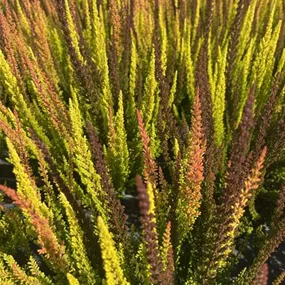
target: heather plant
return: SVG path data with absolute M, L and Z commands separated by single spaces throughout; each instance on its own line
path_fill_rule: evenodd
M 283 0 L 170 0 L 0 0 L 0 157 L 12 165 L 16 183 L 15 190 L 5 184 L 0 185 L 0 284 L 85 285 L 94 284 L 191 285 L 233 284 L 240 285 L 268 285 L 268 259 L 285 238 L 285 100 L 285 6 Z M 133 223 L 126 214 L 129 210 L 123 206 L 125 199 L 131 195 L 138 201 L 139 223 Z M 271 284 L 282 284 L 285 274 L 283 270 Z M 243 267 L 242 256 L 248 257 L 248 264 Z M 255 253 L 250 259 L 248 249 Z

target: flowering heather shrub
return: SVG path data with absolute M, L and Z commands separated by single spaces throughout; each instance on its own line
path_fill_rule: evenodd
M 0 0 L 0 125 L 1 157 L 11 163 L 17 183 L 16 190 L 0 184 L 0 284 L 84 285 L 99 284 L 165 285 L 169 284 L 206 285 L 210 284 L 264 285 L 268 284 L 268 259 L 285 237 L 285 103 L 284 99 L 285 73 L 285 6 L 283 0 L 172 0 Z M 140 226 L 131 225 L 121 203 L 126 194 L 136 195 L 139 203 Z M 247 267 L 238 272 L 242 256 L 247 256 L 249 245 L 256 254 Z M 285 275 L 282 271 L 273 284 L 282 284 Z

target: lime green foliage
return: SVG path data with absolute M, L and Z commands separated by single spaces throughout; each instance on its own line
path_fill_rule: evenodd
M 161 38 L 161 67 L 164 75 L 166 74 L 167 62 L 167 48 L 168 50 L 167 41 L 167 32 L 165 22 L 166 21 L 162 18 L 164 17 L 163 12 L 163 7 L 160 7 L 159 12 L 159 19 Z
M 134 123 L 132 120 L 134 115 L 135 115 L 135 106 L 136 108 L 135 97 L 136 86 L 137 76 L 137 70 L 138 58 L 136 46 L 135 41 L 133 34 L 131 34 L 132 36 L 131 55 L 130 69 L 129 80 L 129 96 L 127 102 L 126 101 L 127 107 L 127 117 L 130 121 L 129 123 L 130 125 Z
M 3 281 L 8 281 L 9 283 L 9 279 L 20 284 L 37 284 L 38 280 L 32 276 L 28 276 L 24 270 L 19 266 L 12 256 L 4 254 L 1 254 L 1 260 L 3 271 L 4 269 Z M 5 280 L 5 276 L 7 280 Z M 1 277 L 2 279 L 2 274 Z
M 15 77 L 12 73 L 9 65 L 5 59 L 5 58 L 2 51 L 0 51 L 0 57 L 1 67 L 0 71 L 1 77 L 1 84 L 4 86 L 8 96 L 13 97 L 11 98 L 15 97 L 15 92 L 19 92 L 18 91 L 17 81 Z M 2 100 L 6 101 L 5 98 L 2 98 Z
M 190 30 L 190 24 L 186 22 L 185 29 L 185 38 L 183 38 L 182 50 L 184 51 L 183 61 L 187 62 L 186 67 L 186 72 L 187 88 L 187 92 L 190 100 L 192 103 L 195 94 L 194 73 L 194 64 L 192 58 L 191 44 L 192 40 Z
M 112 99 L 110 82 L 109 73 L 108 61 L 106 48 L 107 48 L 105 39 L 106 35 L 104 27 L 104 19 L 102 13 L 103 12 L 98 10 L 95 0 L 92 3 L 92 10 L 93 12 L 91 16 L 92 26 L 92 35 L 90 47 L 92 51 L 93 55 L 93 59 L 102 73 L 102 84 L 101 105 L 98 106 L 102 109 L 103 114 L 107 119 L 108 113 L 108 108 L 112 105 L 113 99 Z
M 157 83 L 155 77 L 155 53 L 154 48 L 152 48 L 151 57 L 150 55 L 149 65 L 144 86 L 144 92 L 142 104 L 142 112 L 144 115 L 144 119 L 146 127 L 146 131 L 150 129 L 150 123 L 153 118 L 155 118 L 154 113 L 155 109 L 155 105 L 158 103 L 156 97 L 157 99 Z
M 158 143 L 159 143 L 157 136 L 157 130 L 156 126 L 157 122 L 157 116 L 159 105 L 158 86 L 155 75 L 155 50 L 153 46 L 151 53 L 147 73 L 145 81 L 142 102 L 142 106 L 141 106 L 143 117 L 145 123 L 145 127 L 151 139 L 150 144 L 151 153 L 154 157 L 158 156 L 159 151 L 159 147 Z
M 17 186 L 18 194 L 22 196 L 23 198 L 33 202 L 33 207 L 43 215 L 43 216 L 48 217 L 50 216 L 49 210 L 45 204 L 41 202 L 40 198 L 40 194 L 37 189 L 33 180 L 31 180 L 29 171 L 26 164 L 26 170 L 25 167 L 25 162 L 21 160 L 17 153 L 15 148 L 9 138 L 7 138 L 7 145 L 9 152 L 9 160 L 14 166 L 13 171 L 16 177 L 17 181 Z
M 78 272 L 79 277 L 78 278 L 82 283 L 87 284 L 92 284 L 95 279 L 95 275 L 89 260 L 87 256 L 87 252 L 84 245 L 83 240 L 83 233 L 79 225 L 74 211 L 65 196 L 61 193 L 61 202 L 65 210 L 69 227 L 69 235 L 67 240 L 70 244 L 70 247 L 72 252 L 71 254 L 74 261 L 74 265 L 73 266 L 75 271 Z
M 213 70 L 209 70 L 211 89 L 212 100 L 213 106 L 213 113 L 214 123 L 215 135 L 216 143 L 220 146 L 224 140 L 224 117 L 225 107 L 226 85 L 226 74 L 227 45 L 223 49 L 223 51 L 219 45 L 218 50 L 217 58 L 211 60 L 214 64 Z M 210 63 L 208 68 L 212 69 Z
M 120 91 L 118 106 L 118 110 L 116 114 L 114 122 L 112 122 L 112 119 L 109 119 L 110 123 L 109 132 L 109 147 L 107 157 L 114 185 L 118 192 L 119 193 L 125 193 L 125 184 L 128 178 L 129 172 L 129 154 L 127 142 L 127 134 L 125 129 L 124 118 L 123 95 Z
M 177 78 L 178 74 L 177 71 L 175 71 L 174 76 L 174 77 L 171 88 L 169 98 L 169 107 L 172 107 L 172 105 L 174 102 L 176 92 L 177 84 Z
M 29 260 L 28 267 L 29 265 L 29 270 L 32 276 L 36 278 L 41 283 L 39 284 L 48 285 L 52 285 L 53 283 L 50 278 L 47 277 L 40 269 L 38 265 L 36 260 L 31 256 Z
M 78 102 L 75 94 L 73 94 L 73 100 L 74 101 L 70 100 L 70 116 L 73 134 L 71 139 L 73 154 L 74 162 L 81 177 L 82 183 L 86 186 L 86 190 L 88 194 L 88 198 L 86 195 L 86 204 L 97 209 L 104 219 L 106 219 L 105 211 L 102 207 L 102 203 L 98 196 L 100 195 L 104 196 L 101 186 L 100 181 L 100 177 L 97 173 L 92 162 L 90 149 L 87 143 L 87 140 L 83 133 L 83 124 L 81 114 L 79 108 Z
M 102 218 L 98 216 L 98 228 L 99 232 L 100 244 L 102 251 L 102 256 L 104 267 L 106 279 L 106 285 L 113 285 L 120 284 L 125 285 L 129 284 L 124 276 L 122 269 L 120 265 L 119 261 L 112 237 L 108 230 L 107 226 L 104 223 Z
M 79 282 L 72 274 L 68 273 L 67 276 L 68 281 L 70 285 L 79 285 L 80 283 Z

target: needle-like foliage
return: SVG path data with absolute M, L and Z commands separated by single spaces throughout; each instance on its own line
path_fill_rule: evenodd
M 270 257 L 285 238 L 285 99 L 285 8 L 283 0 L 172 0 L 0 0 L 0 277 L 0 284 L 15 285 L 92 285 L 96 284 L 173 285 L 186 284 L 190 285 L 267 284 L 271 282 Z M 279 272 L 272 284 L 281 284 L 285 273 Z M 11 178 L 2 176 L 2 166 L 11 169 Z

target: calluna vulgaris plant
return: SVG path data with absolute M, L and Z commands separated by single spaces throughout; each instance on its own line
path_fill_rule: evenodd
M 210 284 L 265 285 L 269 282 L 267 260 L 285 237 L 285 99 L 285 2 L 281 0 L 66 0 L 0 0 L 0 123 L 1 157 L 12 165 L 17 184 L 16 189 L 0 185 L 0 284 L 46 285 L 133 284 L 153 285 L 182 284 L 203 285 Z M 127 218 L 122 202 L 127 193 L 138 197 L 139 222 L 135 227 Z M 240 264 L 242 256 L 249 256 L 248 247 L 256 254 L 244 269 Z M 282 271 L 273 284 L 282 284 L 285 275 Z

